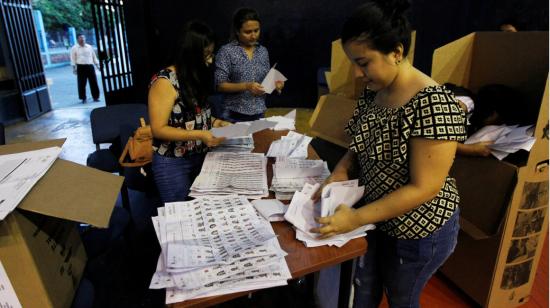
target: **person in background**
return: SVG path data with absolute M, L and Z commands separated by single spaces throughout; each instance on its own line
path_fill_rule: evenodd
M 236 11 L 233 17 L 232 41 L 221 47 L 216 57 L 215 78 L 215 83 L 217 91 L 224 93 L 224 106 L 226 110 L 226 119 L 233 122 L 257 120 L 263 116 L 266 109 L 264 88 L 260 85 L 270 69 L 269 55 L 267 49 L 259 43 L 261 22 L 258 14 L 255 10 L 248 8 L 241 8 Z M 276 89 L 280 92 L 284 84 L 278 81 Z
M 154 153 L 152 163 L 153 177 L 163 202 L 184 201 L 188 196 L 191 184 L 200 171 L 206 153 L 210 147 L 214 147 L 220 144 L 225 138 L 216 138 L 209 130 L 213 127 L 225 126 L 229 123 L 211 116 L 211 109 L 206 99 L 211 90 L 212 76 L 207 67 L 212 64 L 214 45 L 214 34 L 208 26 L 198 21 L 191 21 L 185 25 L 179 38 L 172 64 L 154 75 L 150 84 L 148 99 L 149 114 L 153 136 L 153 143 Z
M 77 75 L 78 91 L 79 98 L 82 103 L 86 103 L 86 83 L 89 82 L 92 95 L 94 102 L 98 102 L 100 96 L 95 70 L 97 67 L 99 70 L 99 62 L 94 51 L 92 46 L 86 43 L 85 35 L 79 34 L 77 38 L 77 43 L 71 49 L 70 53 L 71 65 L 73 69 L 73 73 Z
M 475 102 L 476 98 L 473 92 L 463 87 L 461 87 L 451 83 L 444 83 L 445 87 L 453 92 L 460 106 L 466 114 L 467 120 L 467 127 L 471 128 L 471 124 L 470 120 L 475 112 Z M 476 156 L 487 157 L 491 155 L 490 145 L 494 143 L 490 141 L 483 141 L 476 143 L 470 144 L 458 143 L 457 148 L 457 154 L 467 156 Z M 473 133 L 471 129 L 467 129 L 469 135 Z
M 316 218 L 320 226 L 311 230 L 325 237 L 349 232 L 365 224 L 375 223 L 378 229 L 368 232 L 368 251 L 358 260 L 355 270 L 354 307 L 378 307 L 384 290 L 391 307 L 419 307 L 420 294 L 426 283 L 454 250 L 459 229 L 459 196 L 455 182 L 448 174 L 455 156 L 457 143 L 466 139 L 465 114 L 451 92 L 412 66 L 406 58 L 410 45 L 410 26 L 404 14 L 410 4 L 405 0 L 376 0 L 367 2 L 358 8 L 344 24 L 341 37 L 345 53 L 356 66 L 367 87 L 358 99 L 357 106 L 346 128 L 352 139 L 348 151 L 339 162 L 325 183 L 348 180 L 357 169 L 361 185 L 365 185 L 365 194 L 357 209 L 341 204 L 332 216 Z

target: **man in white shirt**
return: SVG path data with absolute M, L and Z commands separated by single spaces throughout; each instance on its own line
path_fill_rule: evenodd
M 99 67 L 99 62 L 91 45 L 87 44 L 84 35 L 80 34 L 77 39 L 78 43 L 71 48 L 71 64 L 73 68 L 73 73 L 77 74 L 79 100 L 80 98 L 84 104 L 86 101 L 86 84 L 89 80 L 92 95 L 94 102 L 99 102 L 99 91 L 95 71 L 95 67 Z

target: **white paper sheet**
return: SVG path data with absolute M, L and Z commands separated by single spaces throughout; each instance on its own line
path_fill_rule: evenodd
M 287 81 L 287 78 L 280 72 L 276 69 L 275 70 L 276 63 L 269 71 L 268 73 L 262 82 L 261 85 L 264 89 L 265 93 L 270 94 L 276 89 L 276 82 L 279 81 Z
M 0 220 L 2 220 L 17 207 L 19 203 L 40 179 L 50 168 L 61 152 L 61 148 L 57 147 L 6 155 L 0 155 Z
M 21 308 L 22 306 L 17 296 L 8 276 L 5 270 L 1 261 L 0 262 L 0 307 L 15 308 Z
M 288 207 L 284 204 L 278 200 L 274 199 L 261 199 L 259 200 L 255 200 L 251 201 L 255 209 L 267 220 L 271 222 L 276 221 L 284 221 L 284 215 Z

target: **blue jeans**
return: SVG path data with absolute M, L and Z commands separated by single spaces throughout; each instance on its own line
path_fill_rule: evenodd
M 406 240 L 394 238 L 376 230 L 368 232 L 368 244 L 367 253 L 356 262 L 354 284 L 355 288 L 354 299 L 354 307 L 379 307 L 383 290 L 385 291 L 390 307 L 419 307 L 419 300 L 421 292 L 429 279 L 453 252 L 456 245 L 459 228 L 459 212 L 458 208 L 451 218 L 437 231 L 425 238 L 414 240 Z
M 244 114 L 229 110 L 226 110 L 226 114 L 225 116 L 226 120 L 233 123 L 238 122 L 252 121 L 257 120 L 263 117 L 264 113 L 250 115 Z
M 205 154 L 192 154 L 183 158 L 166 157 L 155 153 L 152 160 L 152 168 L 154 180 L 163 203 L 181 201 L 185 201 L 188 196 L 193 181 L 200 172 L 205 156 Z

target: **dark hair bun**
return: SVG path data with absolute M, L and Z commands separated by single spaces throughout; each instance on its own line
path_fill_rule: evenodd
M 375 0 L 374 2 L 381 8 L 386 16 L 397 17 L 399 17 L 403 15 L 406 10 L 410 7 L 410 4 L 408 0 Z

